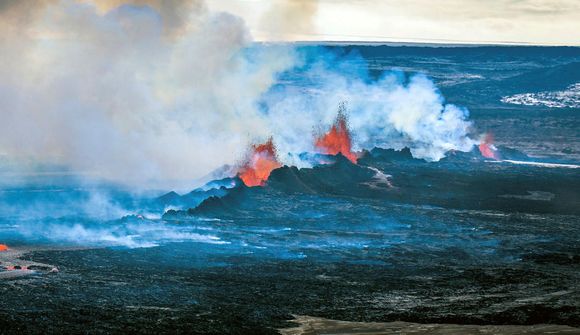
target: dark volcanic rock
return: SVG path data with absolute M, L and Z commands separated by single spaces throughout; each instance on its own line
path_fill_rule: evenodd
M 365 199 L 381 199 L 411 204 L 425 204 L 453 209 L 470 209 L 544 213 L 580 213 L 580 200 L 574 190 L 580 188 L 580 180 L 576 169 L 551 169 L 535 166 L 522 166 L 509 163 L 484 159 L 475 148 L 472 152 L 452 152 L 439 162 L 429 162 L 413 158 L 408 148 L 401 151 L 374 149 L 362 157 L 357 165 L 352 163 L 341 155 L 334 157 L 334 163 L 301 169 L 285 166 L 273 171 L 265 187 L 246 188 L 242 184 L 228 191 L 226 195 L 209 198 L 187 212 L 191 214 L 211 213 L 220 216 L 222 211 L 231 212 L 237 210 L 251 211 L 269 207 L 264 205 L 271 198 L 282 198 L 292 194 L 308 194 L 335 197 L 351 197 Z M 526 155 L 516 150 L 500 147 L 500 154 L 511 159 L 528 160 Z

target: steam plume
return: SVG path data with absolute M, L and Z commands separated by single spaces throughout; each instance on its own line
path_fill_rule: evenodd
M 272 137 L 282 163 L 302 165 L 290 153 L 316 151 L 311 133 L 318 127 L 330 128 L 336 115 L 336 103 L 345 100 L 349 102 L 349 118 L 354 150 L 376 146 L 400 148 L 408 145 L 416 156 L 432 160 L 440 159 L 447 150 L 469 150 L 474 143 L 468 136 L 467 110 L 446 104 L 433 83 L 425 77 L 418 76 L 408 79 L 399 74 L 387 74 L 378 80 L 370 80 L 367 74 L 319 48 L 305 51 L 295 48 L 254 45 L 244 22 L 239 18 L 226 13 L 212 13 L 199 1 L 164 1 L 156 0 L 108 1 L 38 0 L 29 2 L 7 1 L 0 2 L 0 102 L 0 134 L 0 153 L 17 160 L 28 158 L 65 165 L 76 171 L 87 171 L 95 176 L 140 187 L 184 185 L 184 181 L 193 182 L 217 168 L 240 160 L 249 144 Z M 278 85 L 278 77 L 298 69 L 310 83 L 310 88 Z
M 266 98 L 270 114 L 271 125 L 280 154 L 287 152 L 315 151 L 309 138 L 300 134 L 306 129 L 314 129 L 320 124 L 331 125 L 336 115 L 337 101 L 348 101 L 349 128 L 352 132 L 354 151 L 376 147 L 400 149 L 408 146 L 415 157 L 433 161 L 440 160 L 448 150 L 469 151 L 475 143 L 469 136 L 471 124 L 468 120 L 468 110 L 446 103 L 432 81 L 422 75 L 415 75 L 409 78 L 398 72 L 388 72 L 377 80 L 370 79 L 366 69 L 361 69 L 356 66 L 364 60 L 358 57 L 345 62 L 337 61 L 335 56 L 316 49 L 308 49 L 307 54 L 315 53 L 317 61 L 313 63 L 308 62 L 300 74 L 310 82 L 312 88 L 306 92 L 298 88 L 291 87 L 273 92 Z M 300 165 L 301 161 L 292 163 Z
M 0 152 L 15 158 L 32 157 L 38 160 L 52 161 L 70 166 L 75 170 L 90 171 L 100 177 L 142 185 L 157 180 L 190 180 L 200 177 L 215 168 L 234 161 L 244 153 L 246 143 L 254 136 L 268 136 L 267 131 L 255 105 L 259 96 L 271 86 L 275 73 L 288 67 L 292 60 L 289 55 L 274 52 L 257 54 L 250 60 L 243 52 L 251 40 L 244 24 L 239 18 L 223 13 L 195 12 L 199 25 L 189 27 L 175 39 L 163 38 L 164 22 L 153 7 L 128 5 L 113 7 L 103 14 L 95 5 L 71 1 L 59 1 L 43 5 L 36 21 L 29 23 L 28 29 L 43 33 L 43 38 L 18 39 L 15 33 L 8 32 L 0 47 L 0 98 L 3 102 L 1 109 L 3 121 L 0 125 Z M 26 11 L 11 12 L 12 17 Z

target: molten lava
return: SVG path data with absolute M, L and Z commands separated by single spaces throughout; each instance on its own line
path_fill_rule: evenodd
M 276 151 L 271 138 L 267 142 L 259 145 L 254 145 L 252 148 L 252 153 L 248 160 L 240 169 L 238 175 L 247 187 L 264 186 L 270 175 L 271 171 L 282 166 L 278 161 L 276 157 Z
M 0 251 L 5 251 L 9 250 L 8 246 L 4 244 L 0 244 Z
M 493 144 L 493 135 L 489 133 L 487 134 L 486 134 L 483 140 L 480 144 L 479 146 L 479 150 L 482 156 L 486 158 L 497 160 L 499 160 L 500 159 L 499 154 L 496 147 Z
M 9 265 L 4 267 L 6 271 L 11 271 L 18 270 L 29 271 L 28 266 L 13 265 Z
M 315 146 L 323 153 L 333 155 L 340 153 L 356 165 L 358 157 L 352 150 L 351 136 L 347 126 L 346 118 L 340 110 L 336 120 L 336 121 L 329 131 L 315 140 Z

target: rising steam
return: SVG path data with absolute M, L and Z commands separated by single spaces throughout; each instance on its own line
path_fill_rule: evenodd
M 249 144 L 272 137 L 281 163 L 303 165 L 291 153 L 316 152 L 313 129 L 332 127 L 338 102 L 347 100 L 353 150 L 369 149 L 375 146 L 397 148 L 409 146 L 415 156 L 432 160 L 441 159 L 448 150 L 470 150 L 474 143 L 468 136 L 467 110 L 446 104 L 432 82 L 422 75 L 408 79 L 401 75 L 389 73 L 376 80 L 369 79 L 366 70 L 351 69 L 348 61 L 343 62 L 322 49 L 301 50 L 289 47 L 254 45 L 243 20 L 226 13 L 211 13 L 201 1 L 110 0 L 106 1 L 0 1 L 0 116 L 0 154 L 15 160 L 32 158 L 37 161 L 52 162 L 99 177 L 140 187 L 181 185 L 185 182 L 192 183 L 217 168 L 240 160 Z M 280 85 L 277 79 L 292 71 L 302 72 L 310 86 Z

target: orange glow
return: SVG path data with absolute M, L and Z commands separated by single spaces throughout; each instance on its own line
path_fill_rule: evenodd
M 479 146 L 479 150 L 482 156 L 486 158 L 498 160 L 500 159 L 497 150 L 493 144 L 493 135 L 489 133 L 487 134 L 486 134 L 483 140 L 480 144 Z
M 336 155 L 340 153 L 356 165 L 358 157 L 352 150 L 351 136 L 347 126 L 347 122 L 343 113 L 339 111 L 336 121 L 329 131 L 315 140 L 315 146 L 324 154 Z
M 245 164 L 240 169 L 238 175 L 247 187 L 264 186 L 270 175 L 271 171 L 282 166 L 277 160 L 276 155 L 276 151 L 271 138 L 267 142 L 259 145 L 254 145 L 251 156 Z
M 5 251 L 9 250 L 8 246 L 4 244 L 0 244 L 0 251 Z
M 23 266 L 7 265 L 9 266 L 5 266 L 5 270 L 8 271 L 13 271 L 18 270 L 29 271 L 28 266 Z

